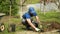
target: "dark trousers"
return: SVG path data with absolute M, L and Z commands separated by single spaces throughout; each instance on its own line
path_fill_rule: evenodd
M 22 24 L 26 26 L 26 28 L 30 28 L 31 27 L 25 19 L 24 21 L 23 19 Z M 38 27 L 38 23 L 35 21 L 31 21 L 34 26 L 37 27 Z

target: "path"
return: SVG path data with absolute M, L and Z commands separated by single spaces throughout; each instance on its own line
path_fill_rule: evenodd
M 14 34 L 60 34 L 59 32 L 54 32 L 57 30 L 53 30 L 55 31 L 45 32 L 41 33 L 39 32 L 27 31 L 23 31 L 17 32 Z

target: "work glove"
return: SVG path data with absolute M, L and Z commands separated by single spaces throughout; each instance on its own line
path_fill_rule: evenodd
M 39 28 L 35 28 L 35 32 L 36 30 L 37 32 L 41 30 Z

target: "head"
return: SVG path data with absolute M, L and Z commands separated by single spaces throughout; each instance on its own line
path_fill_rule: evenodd
M 34 7 L 30 7 L 28 12 L 33 15 L 35 12 L 35 11 Z

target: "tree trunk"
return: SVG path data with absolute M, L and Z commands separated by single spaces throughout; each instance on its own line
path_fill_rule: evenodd
M 59 0 L 59 4 L 58 8 L 60 9 L 60 0 Z

